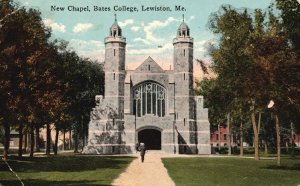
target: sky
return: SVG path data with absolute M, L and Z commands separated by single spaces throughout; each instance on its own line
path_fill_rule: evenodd
M 209 29 L 207 25 L 210 15 L 218 11 L 221 5 L 231 5 L 236 8 L 246 8 L 253 9 L 257 8 L 266 9 L 274 0 L 19 0 L 20 5 L 30 8 L 35 8 L 40 10 L 45 25 L 52 28 L 52 39 L 63 39 L 69 42 L 69 47 L 74 50 L 82 57 L 87 57 L 100 62 L 104 62 L 104 38 L 108 36 L 110 27 L 114 22 L 114 14 L 116 14 L 118 23 L 122 30 L 122 34 L 126 39 L 127 44 L 126 49 L 126 69 L 134 69 L 146 59 L 149 55 L 160 65 L 165 69 L 172 69 L 173 57 L 173 46 L 172 41 L 183 18 L 190 28 L 190 34 L 194 39 L 194 58 L 203 60 L 208 64 L 210 61 L 207 51 L 209 45 L 216 42 L 216 37 Z M 142 6 L 147 7 L 159 6 L 169 7 L 171 11 L 142 11 Z M 136 12 L 114 10 L 115 6 L 120 7 L 135 7 L 139 10 Z M 68 8 L 89 7 L 89 11 L 69 11 Z M 194 63 L 195 77 L 200 77 L 200 66 Z M 110 10 L 104 11 L 95 11 L 94 6 L 101 7 L 109 7 Z M 65 8 L 63 11 L 51 10 L 51 8 L 58 7 Z M 175 6 L 180 6 L 184 9 L 180 11 L 175 11 Z

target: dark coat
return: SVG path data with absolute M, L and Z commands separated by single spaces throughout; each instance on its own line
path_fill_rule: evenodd
M 144 147 L 146 146 L 140 146 L 140 155 L 143 156 L 145 155 L 146 148 Z
M 139 149 L 140 147 L 138 142 L 135 147 L 136 149 L 136 151 L 141 151 Z

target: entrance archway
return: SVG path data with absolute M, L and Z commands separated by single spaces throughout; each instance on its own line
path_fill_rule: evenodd
M 138 132 L 138 140 L 139 142 L 143 142 L 146 146 L 146 149 L 149 150 L 161 150 L 161 131 L 153 129 L 145 129 Z

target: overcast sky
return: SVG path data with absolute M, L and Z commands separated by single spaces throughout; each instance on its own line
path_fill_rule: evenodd
M 100 63 L 104 58 L 104 45 L 103 40 L 108 35 L 110 26 L 114 23 L 114 14 L 117 14 L 117 20 L 123 31 L 123 35 L 127 40 L 126 60 L 127 68 L 133 69 L 145 60 L 150 55 L 159 65 L 168 70 L 173 58 L 173 50 L 172 39 L 176 36 L 176 31 L 182 21 L 182 14 L 185 14 L 185 21 L 188 25 L 191 31 L 191 35 L 194 39 L 194 57 L 205 61 L 209 61 L 206 50 L 209 42 L 214 42 L 215 37 L 207 27 L 208 20 L 211 14 L 218 11 L 221 5 L 229 4 L 236 8 L 245 8 L 253 9 L 258 8 L 265 9 L 271 4 L 272 0 L 23 0 L 19 0 L 21 5 L 38 9 L 42 12 L 42 17 L 46 25 L 52 28 L 53 38 L 58 38 L 66 40 L 70 42 L 70 46 L 80 55 L 88 58 L 97 59 Z M 173 11 L 158 12 L 152 11 L 141 11 L 141 6 L 148 7 L 158 6 L 169 7 Z M 139 12 L 114 11 L 114 6 L 120 6 L 137 7 Z M 68 6 L 81 7 L 89 6 L 90 11 L 84 12 L 68 11 Z M 110 11 L 94 11 L 94 6 L 105 7 L 110 7 Z M 51 11 L 51 6 L 64 7 L 65 11 Z M 175 11 L 175 5 L 180 5 L 185 8 L 185 11 Z M 195 65 L 196 72 L 200 68 Z

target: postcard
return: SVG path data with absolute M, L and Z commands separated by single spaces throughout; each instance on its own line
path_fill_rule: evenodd
M 280 137 L 278 120 L 291 123 L 285 126 L 293 136 L 285 139 L 287 144 L 291 141 L 291 148 L 299 146 L 299 135 L 295 124 L 297 114 L 280 118 L 282 114 L 277 107 L 284 99 L 287 104 L 285 108 L 297 110 L 297 90 L 292 82 L 286 80 L 285 84 L 289 88 L 277 90 L 276 70 L 285 68 L 294 76 L 292 72 L 297 63 L 297 42 L 290 36 L 295 33 L 299 35 L 299 30 L 286 34 L 287 40 L 280 33 L 279 23 L 283 16 L 276 8 L 286 6 L 279 1 L 267 0 L 129 0 L 3 0 L 0 9 L 0 27 L 1 63 L 0 70 L 4 75 L 1 79 L 1 98 L 0 121 L 5 163 L 22 185 L 59 183 L 73 184 L 152 185 L 169 185 L 182 184 L 174 171 L 180 169 L 179 160 L 172 162 L 170 158 L 219 156 L 221 154 L 239 154 L 243 156 L 243 147 L 253 149 L 254 158 L 258 160 L 258 148 L 276 148 L 275 134 Z M 8 148 L 16 150 L 15 154 L 19 156 L 42 157 L 49 158 L 50 154 L 66 156 L 66 160 L 71 162 L 66 171 L 75 172 L 63 178 L 56 174 L 55 180 L 32 175 L 27 175 L 14 165 L 21 162 L 17 160 L 6 161 L 9 157 Z M 76 162 L 86 161 L 80 158 L 89 158 L 88 168 L 82 165 L 84 171 L 100 174 L 99 170 L 115 169 L 112 178 L 99 177 L 104 180 L 90 180 L 75 166 Z M 260 130 L 264 130 L 267 134 L 267 122 L 274 122 L 273 140 L 266 137 L 258 140 Z M 286 67 L 272 61 L 289 48 L 285 56 Z M 0 177 L 0 185 L 16 184 L 16 180 Z M 99 169 L 97 157 L 102 157 L 107 164 Z M 296 17 L 300 5 L 290 0 Z M 194 183 L 193 179 L 201 185 L 199 179 L 187 176 L 186 183 Z M 208 179 L 209 186 L 213 183 L 222 184 Z M 195 170 L 201 172 L 195 163 Z M 269 89 L 260 87 L 269 85 Z M 82 174 L 85 180 L 79 179 Z M 280 99 L 275 95 L 283 95 Z M 260 90 L 259 94 L 253 90 Z

